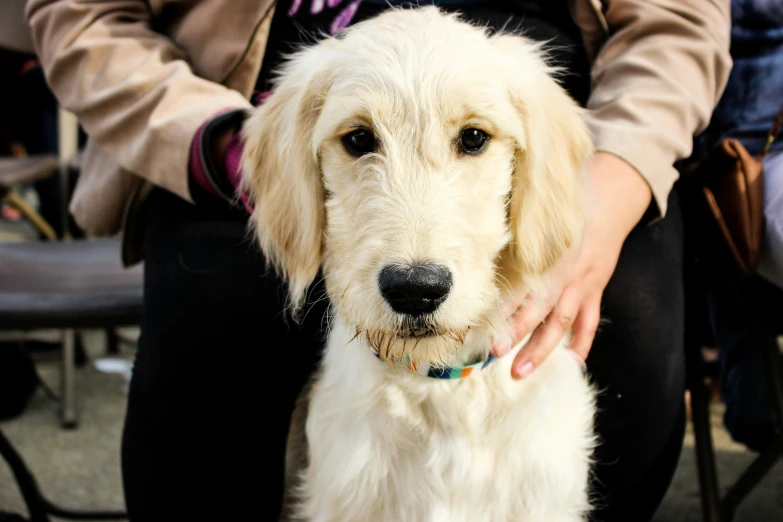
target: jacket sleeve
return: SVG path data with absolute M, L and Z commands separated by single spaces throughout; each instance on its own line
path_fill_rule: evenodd
M 198 77 L 192 72 L 181 49 L 168 38 L 152 29 L 149 3 L 143 0 L 28 0 L 27 15 L 37 52 L 50 86 L 62 106 L 76 115 L 91 139 L 123 168 L 190 201 L 188 170 L 190 145 L 198 129 L 207 119 L 226 109 L 246 109 L 252 106 L 240 93 Z
M 592 91 L 588 103 L 589 123 L 597 150 L 612 153 L 631 164 L 648 182 L 661 216 L 665 214 L 668 196 L 678 176 L 674 162 L 689 157 L 693 146 L 693 136 L 705 128 L 726 84 L 731 67 L 729 0 L 608 0 L 604 5 L 609 37 L 597 55 L 592 71 Z

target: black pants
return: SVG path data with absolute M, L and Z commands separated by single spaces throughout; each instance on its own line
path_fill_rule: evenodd
M 246 233 L 246 217 L 225 209 L 193 206 L 162 190 L 153 192 L 146 204 L 144 299 L 145 310 L 131 384 L 122 447 L 123 482 L 131 521 L 213 520 L 217 521 L 274 520 L 282 494 L 281 481 L 287 428 L 295 398 L 315 365 L 321 343 L 319 312 L 313 311 L 300 328 L 283 314 L 285 290 L 281 281 L 265 268 L 265 262 Z
M 242 216 L 223 210 L 192 206 L 163 191 L 155 191 L 147 204 L 145 287 L 145 317 L 131 385 L 122 449 L 124 486 L 131 521 L 216 520 L 276 520 L 281 493 L 285 441 L 290 413 L 299 389 L 311 373 L 322 345 L 321 322 L 323 304 L 309 313 L 301 326 L 286 321 L 282 312 L 285 289 L 280 280 L 266 271 L 264 261 L 247 237 Z M 597 426 L 601 438 L 595 471 L 594 500 L 599 509 L 594 520 L 648 521 L 666 491 L 678 460 L 684 429 L 683 301 L 681 273 L 681 231 L 678 208 L 674 200 L 666 218 L 650 226 L 637 228 L 628 238 L 615 274 L 604 295 L 603 314 L 605 319 L 588 360 L 589 371 L 601 391 Z

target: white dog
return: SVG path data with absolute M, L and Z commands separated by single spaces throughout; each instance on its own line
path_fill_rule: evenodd
M 493 363 L 490 353 L 492 342 L 511 342 L 510 304 L 541 297 L 547 277 L 564 254 L 580 240 L 583 216 L 583 168 L 593 149 L 579 108 L 553 79 L 537 45 L 517 35 L 493 35 L 430 7 L 389 11 L 295 54 L 284 66 L 272 95 L 245 123 L 244 183 L 255 203 L 253 222 L 264 253 L 288 280 L 293 311 L 301 314 L 306 290 L 322 266 L 331 307 L 329 336 L 321 369 L 307 394 L 306 439 L 292 427 L 292 442 L 291 462 L 300 464 L 292 478 L 292 519 L 316 522 L 571 522 L 584 520 L 589 509 L 588 480 L 593 442 L 594 395 L 579 365 L 567 352 L 567 340 L 526 380 L 512 380 L 510 363 L 521 344 Z

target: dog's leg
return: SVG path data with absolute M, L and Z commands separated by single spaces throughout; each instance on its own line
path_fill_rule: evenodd
M 297 501 L 296 493 L 302 473 L 308 464 L 309 456 L 305 427 L 309 409 L 310 396 L 313 382 L 312 381 L 305 386 L 297 399 L 291 421 L 287 441 L 283 502 L 279 522 L 294 522 L 294 506 Z

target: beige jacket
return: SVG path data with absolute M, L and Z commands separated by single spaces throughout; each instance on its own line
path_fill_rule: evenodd
M 152 185 L 162 186 L 189 201 L 188 162 L 190 143 L 200 124 L 226 108 L 250 108 L 249 100 L 261 63 L 274 4 L 272 0 L 28 0 L 27 15 L 46 76 L 61 105 L 76 114 L 90 137 L 71 209 L 78 223 L 90 234 L 105 235 L 125 230 L 124 262 L 140 260 L 137 208 Z M 693 134 L 705 128 L 730 72 L 729 37 L 729 0 L 570 0 L 570 11 L 581 30 L 593 66 L 590 123 L 597 149 L 615 154 L 634 166 L 649 184 L 661 213 L 665 212 L 668 195 L 678 175 L 672 163 L 690 155 Z

